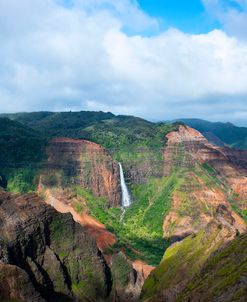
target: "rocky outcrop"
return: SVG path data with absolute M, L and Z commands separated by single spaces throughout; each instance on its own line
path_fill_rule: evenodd
M 78 140 L 66 138 L 56 138 L 51 140 L 47 148 L 48 160 L 46 185 L 65 186 L 69 184 L 76 184 L 92 191 L 93 194 L 98 197 L 105 197 L 109 206 L 116 206 L 121 204 L 121 193 L 119 181 L 119 171 L 117 163 L 115 163 L 105 149 L 98 144 L 84 140 Z
M 73 220 L 71 214 L 61 214 L 57 212 L 51 207 L 42 202 L 36 194 L 32 193 L 24 195 L 13 195 L 0 190 L 0 258 L 1 268 L 0 297 L 7 299 L 18 299 L 25 302 L 46 301 L 76 300 L 77 301 L 106 301 L 111 287 L 111 279 L 109 270 L 100 252 L 97 248 L 94 239 L 86 234 L 83 228 Z
M 215 301 L 245 301 L 247 292 L 246 265 L 247 260 L 245 250 L 246 250 L 247 238 L 246 234 L 239 236 L 238 231 L 234 226 L 234 219 L 229 211 L 223 207 L 219 207 L 217 211 L 217 216 L 214 221 L 207 225 L 207 227 L 196 235 L 192 235 L 168 248 L 161 263 L 150 275 L 144 284 L 141 297 L 141 301 L 150 302 L 154 301 L 157 302 L 165 301 L 169 302 L 180 301 L 193 301 L 198 302 Z
M 231 213 L 235 220 L 235 227 L 241 232 L 246 231 L 246 223 L 232 210 L 234 206 L 242 210 L 246 209 L 247 205 L 245 201 L 246 197 L 247 171 L 245 163 L 246 158 L 244 152 L 234 150 L 227 148 L 221 148 L 210 144 L 204 136 L 196 130 L 186 126 L 180 126 L 178 131 L 167 134 L 167 146 L 164 151 L 164 176 L 174 174 L 179 181 L 179 185 L 173 190 L 171 208 L 165 217 L 163 226 L 164 236 L 174 242 L 182 239 L 191 234 L 194 234 L 203 229 L 211 222 L 215 219 L 218 206 L 225 206 Z
M 124 253 L 120 251 L 111 256 L 110 267 L 112 273 L 113 283 L 112 291 L 111 296 L 112 301 L 117 302 L 127 302 L 125 301 L 134 302 L 139 301 L 141 290 L 145 280 L 154 268 L 146 264 L 139 260 L 132 262 L 126 257 Z
M 247 152 L 245 151 L 237 150 L 225 147 L 225 148 L 218 147 L 209 143 L 205 137 L 198 131 L 187 126 L 180 126 L 178 132 L 171 132 L 166 136 L 168 140 L 167 147 L 164 152 L 164 175 L 168 175 L 175 167 L 183 167 L 187 168 L 192 167 L 197 163 L 208 164 L 214 169 L 220 179 L 231 187 L 234 192 L 240 195 L 242 199 L 246 199 L 247 195 L 246 185 L 247 183 Z
M 164 175 L 169 175 L 174 168 L 180 167 L 189 168 L 193 167 L 197 163 L 204 163 L 205 161 L 218 160 L 224 160 L 224 154 L 218 151 L 219 148 L 208 143 L 206 139 L 201 133 L 196 130 L 186 126 L 180 126 L 178 131 L 171 132 L 166 136 L 167 140 L 167 146 L 164 151 Z

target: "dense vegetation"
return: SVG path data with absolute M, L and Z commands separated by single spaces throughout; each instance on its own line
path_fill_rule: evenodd
M 46 140 L 36 131 L 18 122 L 10 120 L 6 118 L 0 118 L 0 166 L 6 166 L 13 165 L 17 167 L 21 165 L 40 162 L 44 156 L 44 149 Z
M 98 121 L 102 120 L 106 120 L 114 117 L 114 115 L 110 113 L 82 111 L 83 112 L 41 112 L 25 113 L 9 114 L 5 114 L 4 116 L 21 123 L 29 127 L 38 131 L 48 137 L 63 136 L 71 137 L 74 138 L 82 136 L 80 133 L 82 129 Z
M 171 176 L 158 179 L 152 179 L 146 184 L 132 185 L 132 198 L 133 202 L 131 206 L 124 210 L 119 207 L 106 208 L 106 200 L 103 198 L 97 198 L 88 190 L 76 185 L 64 187 L 66 193 L 70 200 L 74 200 L 72 204 L 75 210 L 81 214 L 85 208 L 88 209 L 90 214 L 105 225 L 107 229 L 115 234 L 117 239 L 116 243 L 104 252 L 112 254 L 123 250 L 130 259 L 141 259 L 152 265 L 157 265 L 162 257 L 165 249 L 169 246 L 169 242 L 164 239 L 162 227 L 164 217 L 171 207 L 171 201 L 172 193 L 180 184 L 178 179 L 174 173 Z M 46 179 L 43 179 L 43 183 L 46 183 Z M 57 190 L 52 185 L 53 190 Z
M 163 149 L 166 142 L 166 134 L 177 129 L 178 125 L 174 124 L 171 125 L 163 123 L 152 123 L 139 118 L 128 116 L 119 116 L 109 120 L 98 122 L 91 126 L 84 129 L 83 134 L 86 139 L 97 142 L 109 150 L 110 153 L 115 160 L 122 163 L 125 171 L 135 171 L 139 172 L 144 171 L 148 168 L 151 171 L 149 176 L 161 176 L 162 174 Z M 140 178 L 147 180 L 145 175 Z
M 105 253 L 117 252 L 123 250 L 132 259 L 141 259 L 151 264 L 156 265 L 158 264 L 165 250 L 169 243 L 163 239 L 162 226 L 162 221 L 165 214 L 169 209 L 171 205 L 171 197 L 170 195 L 175 184 L 176 179 L 173 175 L 171 178 L 155 179 L 151 180 L 146 186 L 142 185 L 137 185 L 133 186 L 133 197 L 134 203 L 124 212 L 119 208 L 105 208 L 105 199 L 99 198 L 95 198 L 89 191 L 77 186 L 74 189 L 77 195 L 79 202 L 74 205 L 75 209 L 80 213 L 83 209 L 83 201 L 86 201 L 86 207 L 89 208 L 90 214 L 100 221 L 106 226 L 108 230 L 116 234 L 117 238 L 115 245 L 108 249 Z M 154 228 L 151 224 L 155 216 L 157 220 Z M 147 205 L 152 195 L 152 204 Z M 149 216 L 154 215 L 150 221 Z M 80 204 L 80 198 L 82 198 L 82 202 Z
M 14 114 L 5 114 L 5 116 L 12 120 L 17 121 L 22 124 L 33 129 L 49 138 L 50 137 L 64 136 L 66 137 L 86 139 L 93 141 L 102 145 L 107 148 L 114 149 L 136 147 L 154 147 L 158 148 L 164 145 L 164 135 L 174 129 L 174 126 L 164 123 L 153 123 L 137 117 L 119 115 L 121 116 L 116 116 L 111 113 L 82 111 L 80 112 L 59 112 L 55 113 L 49 112 L 20 113 Z
M 6 118 L 0 118 L 0 175 L 7 179 L 8 189 L 14 192 L 18 192 L 25 193 L 36 189 L 39 168 L 42 161 L 46 159 L 45 153 L 46 139 L 43 137 L 36 131 L 18 122 L 10 120 Z
M 215 181 L 214 171 L 207 166 L 196 165 L 192 168 L 176 168 L 168 177 L 156 178 L 151 178 L 147 183 L 130 185 L 132 200 L 131 206 L 123 211 L 119 207 L 115 208 L 106 208 L 106 201 L 102 198 L 95 198 L 89 191 L 77 186 L 74 187 L 74 192 L 77 196 L 78 202 L 73 207 L 81 214 L 85 206 L 89 209 L 91 215 L 102 222 L 106 226 L 108 230 L 116 234 L 117 242 L 105 252 L 110 253 L 123 250 L 130 259 L 141 259 L 152 265 L 157 265 L 162 257 L 165 249 L 170 245 L 170 242 L 164 238 L 163 222 L 166 215 L 172 207 L 172 197 L 174 193 L 181 199 L 180 205 L 176 207 L 176 212 L 178 219 L 182 219 L 186 217 L 191 217 L 195 226 L 200 222 L 201 213 L 214 217 L 215 209 L 211 206 L 203 201 L 196 201 L 193 196 L 194 190 L 204 190 L 205 188 L 218 188 L 223 191 L 225 190 L 224 184 L 219 181 Z M 168 228 L 172 232 L 174 226 L 172 222 Z M 197 181 L 200 177 L 200 183 Z M 79 201 L 82 197 L 82 202 Z
M 42 112 L 34 113 L 23 113 L 4 115 L 8 117 L 0 118 L 0 166 L 4 165 L 12 170 L 4 170 L 0 171 L 0 175 L 6 175 L 10 185 L 9 188 L 14 191 L 26 192 L 32 190 L 36 183 L 35 179 L 30 183 L 25 181 L 33 174 L 33 170 L 45 159 L 45 149 L 46 143 L 51 137 L 64 136 L 74 138 L 86 139 L 100 144 L 108 149 L 115 160 L 123 163 L 125 170 L 142 170 L 144 163 L 150 166 L 150 170 L 155 171 L 155 176 L 159 176 L 161 173 L 162 148 L 165 143 L 165 135 L 171 131 L 176 129 L 178 125 L 171 125 L 163 123 L 152 123 L 139 118 L 128 116 L 116 116 L 110 113 L 96 112 L 64 112 L 60 113 Z

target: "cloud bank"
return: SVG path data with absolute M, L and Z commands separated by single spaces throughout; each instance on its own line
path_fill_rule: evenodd
M 132 114 L 155 120 L 163 120 L 181 117 L 199 117 L 212 120 L 232 121 L 239 124 L 247 124 L 247 55 L 246 14 L 247 4 L 245 0 L 236 0 L 234 6 L 226 7 L 224 0 L 204 0 L 205 8 L 212 18 L 217 18 L 222 25 L 222 29 L 199 35 L 188 34 L 172 28 L 164 32 L 159 32 L 159 22 L 143 12 L 136 1 L 126 0 L 76 0 L 72 1 L 38 0 L 0 0 L 0 112 L 7 112 L 49 110 L 98 110 L 111 111 L 118 114 Z

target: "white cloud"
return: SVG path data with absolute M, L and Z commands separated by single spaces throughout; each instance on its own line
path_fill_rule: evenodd
M 180 117 L 199 116 L 204 118 L 236 121 L 240 122 L 246 120 L 247 82 L 247 42 L 218 30 L 203 35 L 190 35 L 174 29 L 153 36 L 133 35 L 129 36 L 122 29 L 129 27 L 135 32 L 154 30 L 159 25 L 156 21 L 142 12 L 136 1 L 124 0 L 76 0 L 72 7 L 67 8 L 52 0 L 0 0 L 0 59 L 0 111 L 61 110 L 102 110 L 125 114 L 133 114 L 152 119 L 170 119 Z
M 246 32 L 247 25 L 247 0 L 230 0 L 232 1 L 224 0 L 202 0 L 206 9 L 211 16 L 217 20 L 222 24 L 224 30 L 229 34 L 238 37 L 238 38 L 247 40 L 247 30 Z

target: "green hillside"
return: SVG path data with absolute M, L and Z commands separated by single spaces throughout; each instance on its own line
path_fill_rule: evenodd
M 247 238 L 246 234 L 238 237 L 228 244 L 224 244 L 225 237 L 227 232 L 222 225 L 211 225 L 206 230 L 202 231 L 195 236 L 189 236 L 181 242 L 174 245 L 168 248 L 160 265 L 153 271 L 144 284 L 142 292 L 141 301 L 158 301 L 156 302 L 167 301 L 181 302 L 188 301 L 200 301 L 204 302 L 209 301 L 246 301 L 246 283 L 244 280 L 246 274 L 247 264 L 247 256 L 246 252 L 247 244 Z
M 114 117 L 114 115 L 110 113 L 98 112 L 82 111 L 80 112 L 39 112 L 25 113 L 7 114 L 3 115 L 8 118 L 19 122 L 49 137 L 62 136 L 66 136 L 75 138 L 79 138 L 81 135 L 80 133 L 82 129 L 98 121 L 110 119 Z
M 87 139 L 101 144 L 107 148 L 115 148 L 137 146 L 162 147 L 164 140 L 164 133 L 168 133 L 174 127 L 165 123 L 153 123 L 137 117 L 120 115 L 116 116 L 111 113 L 82 111 L 80 112 L 39 112 L 27 113 L 5 114 L 4 116 L 12 120 L 16 121 L 41 133 L 47 137 L 56 137 L 60 136 L 83 139 Z
M 27 163 L 36 163 L 42 160 L 44 153 L 44 148 L 46 139 L 41 136 L 38 132 L 16 121 L 12 121 L 6 118 L 0 118 L 0 165 L 3 166 L 12 164 L 17 165 Z
M 8 189 L 14 192 L 25 192 L 32 191 L 36 189 L 39 166 L 42 161 L 46 158 L 45 154 L 46 138 L 42 137 L 42 135 L 36 131 L 16 121 L 12 121 L 6 118 L 0 118 L 0 175 L 7 179 L 8 185 Z
M 67 137 L 79 139 L 84 139 L 95 142 L 107 148 L 115 160 L 122 162 L 125 171 L 129 171 L 130 169 L 139 171 L 143 169 L 143 164 L 147 162 L 146 166 L 149 166 L 149 170 L 152 171 L 151 176 L 158 176 L 162 174 L 162 166 L 160 163 L 162 160 L 162 151 L 165 144 L 165 137 L 167 133 L 177 129 L 177 124 L 155 123 L 150 122 L 143 119 L 131 116 L 116 116 L 111 113 L 97 112 L 63 112 L 59 113 L 45 112 L 21 113 L 5 115 L 14 121 L 20 123 L 24 126 L 33 129 L 35 133 L 39 133 L 39 135 L 47 138 L 47 140 L 53 137 Z M 10 155 L 10 161 L 16 162 L 16 159 Z M 5 149 L 8 150 L 8 145 Z M 143 176 L 140 180 L 143 181 Z

